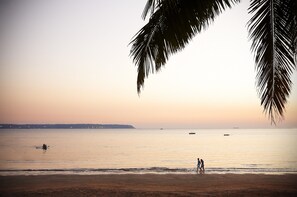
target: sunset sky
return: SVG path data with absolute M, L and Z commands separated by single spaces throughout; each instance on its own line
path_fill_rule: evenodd
M 231 128 L 235 126 L 246 128 L 271 127 L 270 121 L 264 113 L 257 94 L 253 56 L 251 52 L 246 23 L 250 17 L 247 10 L 250 1 L 245 0 L 219 16 L 206 31 L 196 36 L 184 50 L 172 56 L 161 72 L 149 76 L 145 81 L 145 86 L 140 95 L 137 94 L 136 85 L 137 69 L 129 56 L 131 39 L 146 22 L 142 20 L 141 16 L 146 0 L 43 0 L 7 0 L 0 2 L 0 123 L 108 123 L 131 124 L 138 128 Z M 297 127 L 297 75 L 294 71 L 292 79 L 294 85 L 286 108 L 285 119 L 276 127 Z

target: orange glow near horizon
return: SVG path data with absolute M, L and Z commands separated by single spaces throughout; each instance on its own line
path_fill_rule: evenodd
M 124 99 L 120 101 L 111 97 L 108 99 L 104 98 L 100 99 L 100 96 L 91 98 L 83 96 L 73 97 L 63 97 L 59 94 L 50 96 L 42 95 L 30 95 L 19 94 L 7 96 L 6 102 L 2 98 L 1 107 L 1 123 L 113 123 L 132 124 L 137 127 L 172 127 L 200 127 L 227 127 L 238 126 L 249 127 L 266 126 L 270 127 L 270 122 L 262 111 L 262 107 L 253 103 L 243 104 L 225 104 L 221 107 L 219 104 L 195 103 L 182 104 L 177 102 L 166 103 L 164 102 L 142 102 L 141 98 L 137 98 L 133 101 L 126 100 Z M 294 127 L 296 122 L 297 105 L 290 104 L 285 114 L 285 120 L 277 124 L 281 126 L 285 123 L 289 127 Z

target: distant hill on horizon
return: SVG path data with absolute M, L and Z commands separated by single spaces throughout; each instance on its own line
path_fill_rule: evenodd
M 0 124 L 0 129 L 135 129 L 135 127 L 131 125 L 123 124 Z

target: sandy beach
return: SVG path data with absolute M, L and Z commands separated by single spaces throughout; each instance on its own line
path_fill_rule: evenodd
M 50 175 L 28 176 L 0 176 L 0 196 L 240 196 L 297 196 L 297 175 L 273 175 L 251 174 L 214 174 L 194 175 L 166 174 L 168 175 L 148 174 L 141 175 L 139 174 L 126 174 L 124 175 Z

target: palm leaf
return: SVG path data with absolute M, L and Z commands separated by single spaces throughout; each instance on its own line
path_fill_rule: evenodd
M 228 7 L 230 7 L 235 3 L 240 1 L 238 0 L 210 0 L 206 1 L 190 0 L 148 0 L 142 16 L 145 17 L 149 11 L 153 12 L 148 23 L 137 33 L 131 42 L 132 46 L 130 54 L 133 58 L 133 61 L 138 68 L 137 85 L 137 90 L 139 94 L 144 82 L 144 80 L 149 74 L 159 70 L 167 61 L 170 55 L 183 49 L 186 45 L 193 37 L 195 35 L 205 28 L 213 21 L 215 17 Z
M 156 8 L 157 10 L 158 4 L 159 6 L 162 0 L 148 0 L 143 11 L 142 17 L 144 18 L 142 19 L 145 19 L 148 13 L 151 12 L 152 15 L 155 11 Z
M 252 50 L 255 54 L 255 59 L 257 75 L 256 77 L 257 81 L 258 92 L 261 99 L 261 104 L 264 108 L 264 112 L 268 114 L 273 124 L 277 120 L 282 120 L 286 102 L 290 92 L 292 83 L 290 77 L 296 66 L 294 62 L 294 52 L 296 55 L 296 10 L 292 10 L 291 4 L 294 4 L 294 0 L 252 0 L 250 5 L 249 12 L 254 14 L 248 24 L 250 37 L 252 40 Z
M 295 59 L 295 67 L 296 69 L 297 61 L 297 1 L 295 0 L 291 0 L 283 2 L 286 5 L 282 6 L 286 8 L 285 12 L 286 26 L 287 26 L 289 30 L 292 34 L 293 45 L 292 45 L 294 53 Z

